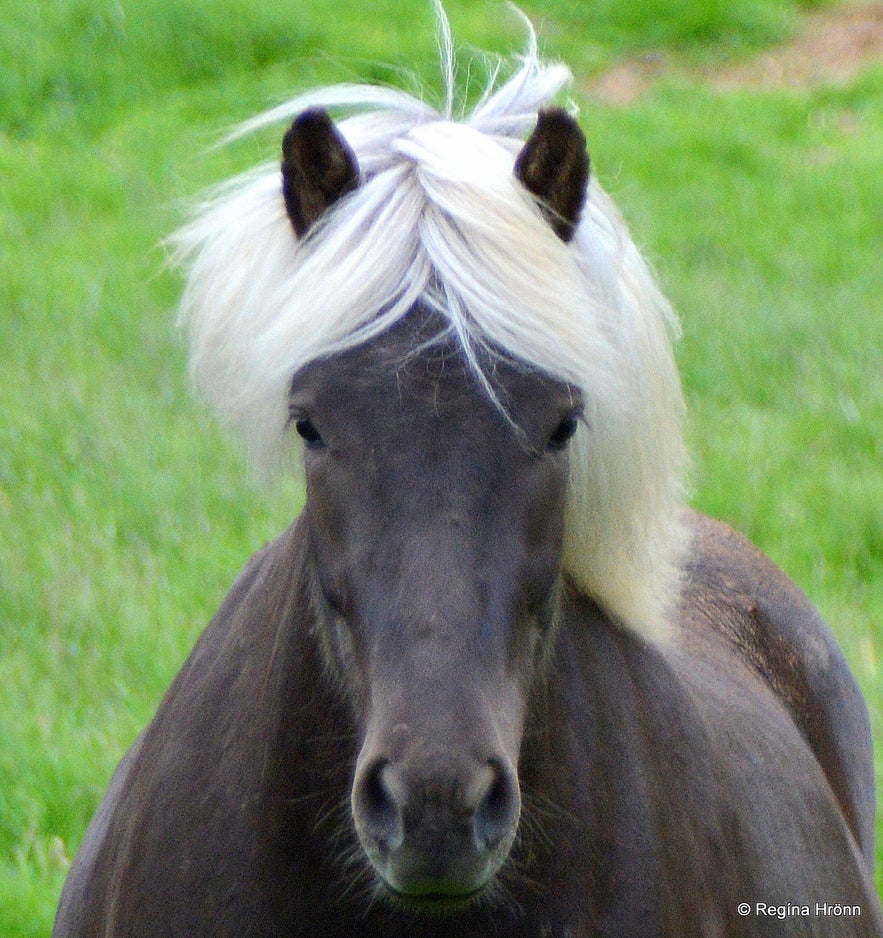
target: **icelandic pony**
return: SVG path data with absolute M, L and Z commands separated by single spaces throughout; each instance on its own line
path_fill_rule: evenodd
M 681 393 L 669 342 L 676 321 L 616 213 L 591 175 L 585 142 L 574 117 L 549 103 L 569 78 L 565 67 L 541 65 L 532 46 L 516 74 L 458 121 L 449 102 L 440 110 L 388 88 L 334 87 L 303 96 L 263 120 L 294 119 L 283 140 L 281 165 L 226 188 L 178 238 L 189 272 L 183 301 L 198 386 L 264 462 L 277 458 L 293 435 L 302 441 L 307 503 L 292 527 L 251 559 L 145 729 L 120 764 L 74 862 L 59 906 L 54 938 L 314 936 L 587 938 L 591 936 L 881 936 L 883 918 L 872 883 L 873 775 L 865 705 L 829 630 L 796 587 L 736 533 L 682 507 Z M 352 112 L 336 125 L 324 107 Z

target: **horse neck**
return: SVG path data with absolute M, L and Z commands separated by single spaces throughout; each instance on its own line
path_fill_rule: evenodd
M 279 822 L 278 811 L 287 815 L 283 827 L 297 822 L 298 815 L 304 823 L 314 826 L 317 814 L 327 812 L 347 795 L 357 738 L 345 694 L 328 669 L 322 649 L 305 523 L 302 515 L 271 547 L 273 554 L 268 558 L 265 587 L 269 599 L 265 599 L 267 620 L 260 625 L 267 647 L 263 654 L 267 669 L 263 732 L 268 743 L 264 795 L 273 824 Z
M 547 835 L 558 844 L 604 844 L 591 861 L 587 850 L 559 860 L 563 877 L 596 884 L 600 895 L 613 884 L 622 922 L 634 922 L 623 933 L 652 934 L 646 923 L 667 921 L 667 934 L 705 934 L 705 921 L 714 921 L 722 908 L 736 908 L 738 889 L 720 847 L 726 843 L 727 804 L 716 802 L 716 757 L 713 738 L 709 736 L 674 659 L 677 651 L 646 644 L 608 619 L 598 607 L 572 589 L 564 597 L 555 649 L 542 693 L 544 698 L 529 721 L 522 764 L 524 780 L 553 802 L 548 816 L 558 819 L 559 831 Z M 579 818 L 579 831 L 567 827 Z

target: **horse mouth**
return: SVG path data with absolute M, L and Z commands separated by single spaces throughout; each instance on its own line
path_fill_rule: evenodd
M 486 884 L 470 889 L 441 887 L 437 884 L 422 886 L 416 886 L 407 890 L 396 888 L 384 881 L 383 890 L 394 904 L 410 911 L 437 914 L 444 914 L 460 912 L 474 905 L 486 890 Z

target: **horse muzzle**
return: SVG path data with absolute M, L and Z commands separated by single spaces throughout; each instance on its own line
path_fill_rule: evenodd
M 437 751 L 431 755 L 397 761 L 361 755 L 352 792 L 352 810 L 359 841 L 376 874 L 392 896 L 410 906 L 441 910 L 463 906 L 475 900 L 498 872 L 508 856 L 517 831 L 520 812 L 520 793 L 516 774 L 507 758 L 497 757 L 474 761 Z

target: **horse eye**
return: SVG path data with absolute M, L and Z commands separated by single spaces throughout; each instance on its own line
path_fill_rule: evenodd
M 298 434 L 304 441 L 308 448 L 318 448 L 323 446 L 324 442 L 321 435 L 313 423 L 309 418 L 302 417 L 295 420 L 295 429 Z
M 562 419 L 550 436 L 547 443 L 547 449 L 551 451 L 560 451 L 564 449 L 569 441 L 577 430 L 579 421 L 578 414 L 571 412 Z

